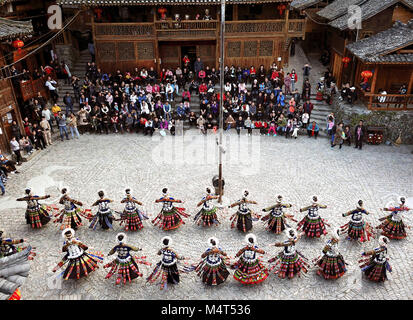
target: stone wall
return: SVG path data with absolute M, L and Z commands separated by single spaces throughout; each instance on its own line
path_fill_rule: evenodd
M 73 69 L 75 63 L 79 56 L 79 52 L 76 48 L 69 44 L 70 45 L 60 44 L 56 44 L 55 49 L 56 47 L 56 53 L 60 62 L 65 61 L 71 70 Z
M 346 124 L 350 124 L 352 128 L 357 125 L 360 120 L 364 120 L 365 126 L 381 126 L 386 128 L 384 138 L 384 142 L 388 141 L 395 142 L 400 135 L 403 144 L 413 144 L 413 111 L 399 111 L 395 112 L 389 111 L 370 111 L 363 105 L 357 105 L 351 106 L 347 103 L 341 101 L 336 97 L 332 105 L 332 109 L 335 115 L 335 117 L 338 121 L 342 121 Z

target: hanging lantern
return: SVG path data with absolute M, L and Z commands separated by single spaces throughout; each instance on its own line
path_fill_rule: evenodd
M 160 7 L 159 9 L 158 7 L 158 12 L 161 16 L 161 19 L 165 20 L 166 19 L 166 15 L 167 9 L 164 7 Z
M 372 77 L 373 73 L 369 70 L 366 70 L 361 73 L 361 77 L 363 78 L 363 82 L 365 82 L 365 84 L 368 80 L 368 79 Z
M 279 12 L 280 16 L 283 16 L 283 14 L 286 9 L 286 5 L 284 4 L 279 4 L 277 7 L 277 8 Z
M 344 67 L 347 68 L 348 67 L 348 63 L 352 60 L 348 57 L 343 57 L 342 62 L 344 63 Z
M 17 39 L 13 41 L 12 44 L 13 47 L 18 49 L 18 51 L 21 51 L 21 49 L 24 45 L 24 42 L 22 40 L 18 39 Z

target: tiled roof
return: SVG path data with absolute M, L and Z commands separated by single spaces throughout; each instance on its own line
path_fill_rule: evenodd
M 397 0 L 370 0 L 363 2 L 360 6 L 362 17 L 362 22 L 374 16 L 395 4 L 401 1 Z M 348 20 L 352 18 L 352 13 L 346 13 L 346 14 L 330 22 L 330 25 L 341 30 L 344 30 L 348 28 Z
M 364 62 L 389 63 L 413 63 L 413 54 L 409 53 L 403 54 L 395 54 L 394 51 L 404 48 L 413 44 L 413 19 L 405 24 L 397 21 L 392 28 L 378 33 L 372 36 L 347 45 L 347 49 Z
M 307 8 L 313 5 L 320 3 L 323 0 L 293 0 L 291 3 L 291 7 L 296 8 L 294 9 L 302 10 Z
M 57 4 L 61 5 L 72 6 L 77 6 L 81 5 L 90 6 L 115 6 L 142 5 L 185 5 L 192 4 L 203 5 L 220 4 L 222 0 L 57 0 Z M 229 4 L 235 3 L 240 4 L 266 3 L 281 2 L 290 2 L 293 0 L 227 0 L 226 2 Z
M 16 37 L 25 35 L 30 34 L 33 32 L 33 27 L 31 21 L 16 21 L 8 19 L 2 18 L 0 16 L 0 40 L 3 39 Z
M 349 7 L 353 5 L 359 5 L 361 10 L 362 16 L 362 21 L 366 20 L 372 17 L 386 9 L 397 3 L 401 3 L 405 5 L 411 9 L 413 9 L 413 0 L 336 0 L 324 8 L 317 12 L 317 15 L 330 21 L 330 25 L 341 30 L 344 30 L 348 28 L 348 21 L 353 13 L 349 12 Z
M 348 8 L 352 5 L 358 5 L 363 2 L 365 2 L 365 0 L 335 0 L 335 1 L 328 5 L 324 8 L 317 12 L 318 15 L 322 17 L 331 21 L 347 13 L 348 12 Z

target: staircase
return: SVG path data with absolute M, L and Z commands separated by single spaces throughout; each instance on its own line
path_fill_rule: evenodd
M 80 81 L 84 79 L 86 71 L 86 64 L 91 61 L 91 57 L 88 51 L 89 50 L 85 50 L 80 53 L 79 57 L 71 70 L 72 75 L 79 77 Z M 73 88 L 71 84 L 66 84 L 64 80 L 61 79 L 58 81 L 59 85 L 59 98 L 57 104 L 65 113 L 66 109 L 63 99 L 67 91 L 71 95 L 74 100 L 75 97 Z M 79 110 L 79 101 L 75 101 L 73 108 L 74 114 Z

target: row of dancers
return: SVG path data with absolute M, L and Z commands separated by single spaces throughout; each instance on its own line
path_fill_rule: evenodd
M 230 257 L 221 247 L 217 238 L 208 238 L 208 247 L 198 262 L 191 263 L 191 259 L 182 256 L 172 248 L 172 240 L 169 236 L 162 239 L 162 246 L 158 253 L 162 258 L 155 266 L 152 272 L 146 278 L 146 282 L 159 284 L 162 290 L 167 288 L 169 284 L 179 284 L 181 274 L 195 271 L 203 283 L 210 286 L 216 286 L 225 282 L 230 274 L 230 269 L 234 269 L 233 278 L 240 283 L 247 285 L 257 284 L 266 280 L 272 271 L 281 278 L 291 279 L 304 273 L 313 267 L 317 268 L 317 274 L 326 279 L 337 279 L 343 276 L 347 270 L 345 261 L 339 250 L 338 244 L 340 240 L 340 228 L 336 228 L 322 250 L 322 254 L 311 262 L 295 248 L 297 243 L 304 233 L 299 233 L 294 229 L 288 227 L 285 231 L 287 239 L 283 241 L 274 243 L 273 246 L 284 248 L 277 254 L 268 260 L 268 266 L 262 261 L 262 256 L 268 254 L 258 246 L 256 235 L 250 233 L 245 237 L 246 244 L 236 253 L 235 257 Z M 71 279 L 76 280 L 86 277 L 98 268 L 98 263 L 103 263 L 104 256 L 101 252 L 91 250 L 75 236 L 75 231 L 70 227 L 61 232 L 64 239 L 62 250 L 65 254 L 63 258 L 52 271 L 63 270 L 59 275 L 65 280 Z M 144 256 L 138 256 L 134 254 L 142 249 L 127 243 L 127 237 L 125 233 L 119 233 L 116 237 L 117 244 L 110 250 L 107 257 L 116 253 L 117 257 L 103 267 L 110 269 L 105 278 L 109 279 L 116 274 L 116 284 L 122 284 L 131 283 L 133 279 L 143 277 L 138 264 L 151 265 Z M 383 282 L 387 279 L 386 271 L 392 271 L 387 254 L 388 237 L 380 236 L 379 241 L 379 246 L 373 250 L 363 252 L 359 261 L 361 270 L 370 281 Z M 0 258 L 17 252 L 15 245 L 25 242 L 25 239 L 14 240 L 2 238 L 0 233 Z
M 64 207 L 61 211 L 55 206 L 40 204 L 39 200 L 47 199 L 51 195 L 41 196 L 33 195 L 31 189 L 25 189 L 26 196 L 16 200 L 27 202 L 26 221 L 33 228 L 40 228 L 46 224 L 55 216 L 54 222 L 61 222 L 61 230 L 68 228 L 76 229 L 82 225 L 82 217 L 90 221 L 89 228 L 95 230 L 98 225 L 103 229 L 113 229 L 113 221 L 119 221 L 126 231 L 135 231 L 143 229 L 143 221 L 150 218 L 138 207 L 144 205 L 131 195 L 131 189 L 125 189 L 125 196 L 121 201 L 125 206 L 123 212 L 118 212 L 110 208 L 110 204 L 114 201 L 106 197 L 103 191 L 98 191 L 99 199 L 91 205 L 99 207 L 94 215 L 90 209 L 82 209 L 83 203 L 70 197 L 66 188 L 62 188 L 59 202 Z M 326 226 L 330 225 L 319 215 L 319 209 L 324 209 L 328 206 L 319 203 L 317 197 L 313 197 L 310 205 L 300 209 L 299 212 L 308 212 L 300 222 L 294 219 L 294 215 L 283 211 L 292 207 L 292 204 L 283 202 L 282 196 L 278 194 L 275 204 L 261 210 L 266 214 L 260 215 L 252 210 L 249 206 L 258 202 L 248 199 L 249 192 L 244 190 L 242 198 L 228 206 L 228 208 L 238 207 L 237 211 L 230 217 L 232 227 L 246 233 L 252 229 L 254 221 L 263 220 L 266 224 L 266 229 L 276 234 L 280 234 L 290 226 L 290 221 L 297 222 L 297 231 L 302 230 L 308 238 L 318 238 L 327 234 Z M 175 230 L 185 223 L 183 219 L 190 217 L 183 207 L 174 206 L 184 201 L 168 196 L 168 189 L 164 187 L 162 197 L 154 202 L 162 204 L 162 210 L 151 222 L 165 231 Z M 341 215 L 345 217 L 350 216 L 350 221 L 341 227 L 341 231 L 347 234 L 347 238 L 364 242 L 370 240 L 376 233 L 371 225 L 364 220 L 364 215 L 370 214 L 363 206 L 363 201 L 359 200 L 356 208 Z M 406 227 L 402 220 L 402 213 L 411 210 L 406 205 L 405 197 L 401 197 L 399 205 L 380 209 L 391 213 L 379 219 L 381 223 L 375 229 L 381 229 L 381 234 L 391 239 L 402 239 L 407 236 Z M 196 206 L 202 207 L 194 217 L 195 224 L 207 227 L 219 225 L 218 213 L 222 210 L 212 202 L 219 197 L 211 194 L 211 188 L 207 187 L 206 194 Z M 115 217 L 116 213 L 120 218 Z

